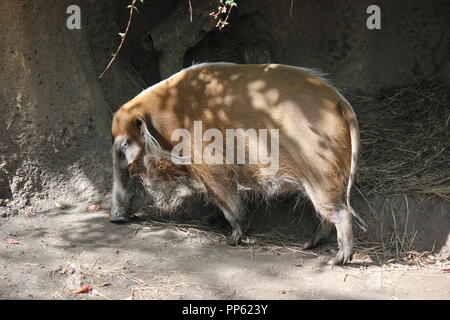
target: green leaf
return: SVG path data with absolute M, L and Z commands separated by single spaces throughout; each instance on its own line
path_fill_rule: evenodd
M 227 5 L 232 6 L 230 7 L 237 6 L 237 3 L 233 0 L 226 0 L 225 3 Z

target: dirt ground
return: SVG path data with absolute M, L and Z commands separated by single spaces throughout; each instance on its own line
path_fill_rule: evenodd
M 332 257 L 336 249 L 334 240 L 323 248 L 311 251 L 302 251 L 299 246 L 273 246 L 249 235 L 248 244 L 238 247 L 230 247 L 223 241 L 227 231 L 210 231 L 198 226 L 184 227 L 138 219 L 128 225 L 117 225 L 107 222 L 107 210 L 89 211 L 87 203 L 70 210 L 55 209 L 44 214 L 25 214 L 0 220 L 1 235 L 0 242 L 0 299 L 450 299 L 450 263 L 442 260 L 426 266 L 410 266 L 393 263 L 381 266 L 373 265 L 356 251 L 354 262 L 348 266 L 331 268 L 324 263 Z M 85 284 L 94 287 L 90 293 L 76 294 L 76 290 Z

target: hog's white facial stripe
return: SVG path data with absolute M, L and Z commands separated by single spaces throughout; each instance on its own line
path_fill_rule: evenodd
M 132 163 L 138 156 L 141 150 L 141 148 L 135 143 L 131 141 L 124 136 L 120 136 L 118 137 L 117 137 L 114 144 L 115 146 L 124 156 L 128 165 Z
M 130 164 L 136 159 L 139 154 L 141 150 L 140 149 L 135 143 L 131 143 L 125 148 L 124 153 L 126 159 L 128 164 Z

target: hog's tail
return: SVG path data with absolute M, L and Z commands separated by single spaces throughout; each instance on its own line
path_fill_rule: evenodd
M 341 96 L 341 100 L 339 103 L 339 107 L 342 114 L 348 125 L 350 131 L 351 143 L 351 162 L 349 179 L 348 181 L 346 195 L 346 202 L 347 206 L 354 216 L 359 227 L 365 232 L 367 231 L 367 225 L 363 219 L 354 211 L 350 204 L 350 198 L 351 190 L 354 180 L 357 168 L 357 164 L 359 155 L 360 141 L 359 127 L 355 113 L 351 105 L 345 98 Z

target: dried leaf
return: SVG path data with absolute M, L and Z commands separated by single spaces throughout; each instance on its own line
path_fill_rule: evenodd
M 88 210 L 91 211 L 97 211 L 101 209 L 101 206 L 97 205 L 93 205 L 89 206 Z
M 7 243 L 10 244 L 20 244 L 20 242 L 16 239 L 12 238 L 8 238 L 10 239 L 7 239 Z
M 90 292 L 93 288 L 93 287 L 89 285 L 85 285 L 83 286 L 82 286 L 76 290 L 76 294 L 86 293 Z

